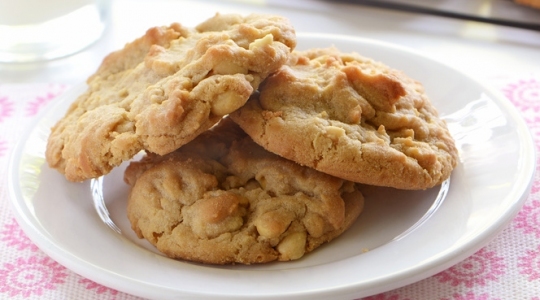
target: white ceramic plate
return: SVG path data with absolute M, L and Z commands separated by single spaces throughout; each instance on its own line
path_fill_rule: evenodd
M 102 222 L 93 208 L 90 183 L 69 183 L 57 172 L 48 168 L 44 160 L 44 150 L 49 129 L 64 113 L 68 106 L 85 87 L 79 86 L 64 94 L 30 129 L 14 153 L 9 172 L 11 195 L 16 216 L 23 229 L 38 246 L 55 260 L 76 272 L 101 284 L 142 297 L 160 299 L 203 297 L 227 298 L 350 299 L 371 295 L 406 285 L 430 276 L 462 260 L 483 246 L 508 223 L 521 207 L 530 189 L 535 163 L 533 143 L 526 126 L 510 103 L 478 82 L 450 68 L 407 49 L 370 40 L 341 36 L 303 34 L 299 36 L 298 49 L 335 45 L 343 51 L 355 51 L 398 69 L 423 82 L 433 103 L 447 121 L 460 149 L 460 163 L 453 173 L 446 199 L 435 202 L 439 188 L 425 191 L 407 192 L 381 188 L 367 189 L 365 211 L 349 231 L 331 243 L 295 262 L 247 266 L 208 266 L 172 260 L 160 255 L 146 242 L 137 239 L 130 229 L 124 213 L 128 189 L 122 180 L 123 166 L 103 178 L 103 193 L 113 221 L 121 228 L 122 234 L 115 233 Z

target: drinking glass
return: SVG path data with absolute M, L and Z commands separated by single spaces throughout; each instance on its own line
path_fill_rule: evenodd
M 106 28 L 110 6 L 110 0 L 0 0 L 0 62 L 8 63 L 31 62 L 49 60 L 62 57 L 78 52 L 96 41 L 100 38 Z

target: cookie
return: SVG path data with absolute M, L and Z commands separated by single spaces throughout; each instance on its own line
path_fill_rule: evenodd
M 230 115 L 257 143 L 273 153 L 328 174 L 360 183 L 404 189 L 426 189 L 439 184 L 449 177 L 457 162 L 457 150 L 445 122 L 439 118 L 437 112 L 428 99 L 421 84 L 406 75 L 383 64 L 355 53 L 344 54 L 334 47 L 294 52 L 289 63 L 270 76 L 261 85 L 258 92 L 241 108 Z
M 79 181 L 107 174 L 112 168 L 129 159 L 142 150 L 163 155 L 173 151 L 217 123 L 221 118 L 243 105 L 265 77 L 279 68 L 287 59 L 296 42 L 295 31 L 288 20 L 278 16 L 253 14 L 247 16 L 218 14 L 192 29 L 176 23 L 166 27 L 150 28 L 145 35 L 106 57 L 95 74 L 87 80 L 88 88 L 70 107 L 63 118 L 52 128 L 46 151 L 46 158 L 49 165 L 63 173 L 68 180 Z
M 267 151 L 255 143 L 234 123 L 226 118 L 215 127 L 174 152 L 164 156 L 150 154 L 137 162 L 132 162 L 125 171 L 125 181 L 132 186 L 128 203 L 128 217 L 133 229 L 139 237 L 146 239 L 169 257 L 210 264 L 248 264 L 296 260 L 339 235 L 351 226 L 363 209 L 363 197 L 356 184 L 299 165 Z

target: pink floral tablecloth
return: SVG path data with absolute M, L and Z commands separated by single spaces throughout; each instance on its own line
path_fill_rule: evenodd
M 7 183 L 8 163 L 10 155 L 24 128 L 31 123 L 38 113 L 70 87 L 62 84 L 38 84 L 4 85 L 0 84 L 0 165 L 4 175 L 0 181 L 0 299 L 140 299 L 101 285 L 78 275 L 54 261 L 40 250 L 28 239 L 15 220 L 11 207 Z M 540 300 L 540 177 L 537 173 L 531 193 L 523 208 L 509 225 L 486 246 L 468 258 L 454 266 L 438 274 L 411 285 L 366 298 L 370 300 L 413 300 L 417 299 L 456 300 L 505 300 L 509 299 Z M 527 74 L 519 76 L 504 75 L 486 78 L 487 82 L 502 92 L 519 110 L 528 124 L 535 139 L 536 148 L 540 148 L 540 74 Z

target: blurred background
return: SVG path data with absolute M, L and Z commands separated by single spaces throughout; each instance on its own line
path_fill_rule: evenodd
M 448 63 L 473 75 L 481 77 L 503 68 L 510 72 L 521 72 L 530 70 L 532 63 L 540 68 L 538 49 L 540 45 L 540 10 L 528 5 L 520 5 L 511 0 L 390 0 L 368 1 L 357 0 L 337 1 L 311 0 L 214 0 L 194 1 L 172 0 L 98 0 L 105 3 L 107 10 L 103 15 L 107 24 L 100 39 L 73 55 L 46 62 L 16 64 L 0 63 L 0 83 L 49 82 L 72 84 L 84 81 L 97 67 L 106 54 L 122 47 L 126 43 L 140 36 L 150 27 L 179 22 L 190 27 L 218 12 L 229 13 L 240 13 L 263 12 L 280 14 L 290 18 L 298 32 L 310 32 L 349 35 L 380 40 L 398 44 L 418 50 L 429 56 Z M 403 4 L 443 12 L 450 12 L 488 19 L 507 20 L 536 26 L 536 30 L 494 25 L 487 23 L 399 10 Z M 62 37 L 64 32 L 60 31 L 55 34 Z M 0 15 L 6 15 L 5 9 Z

